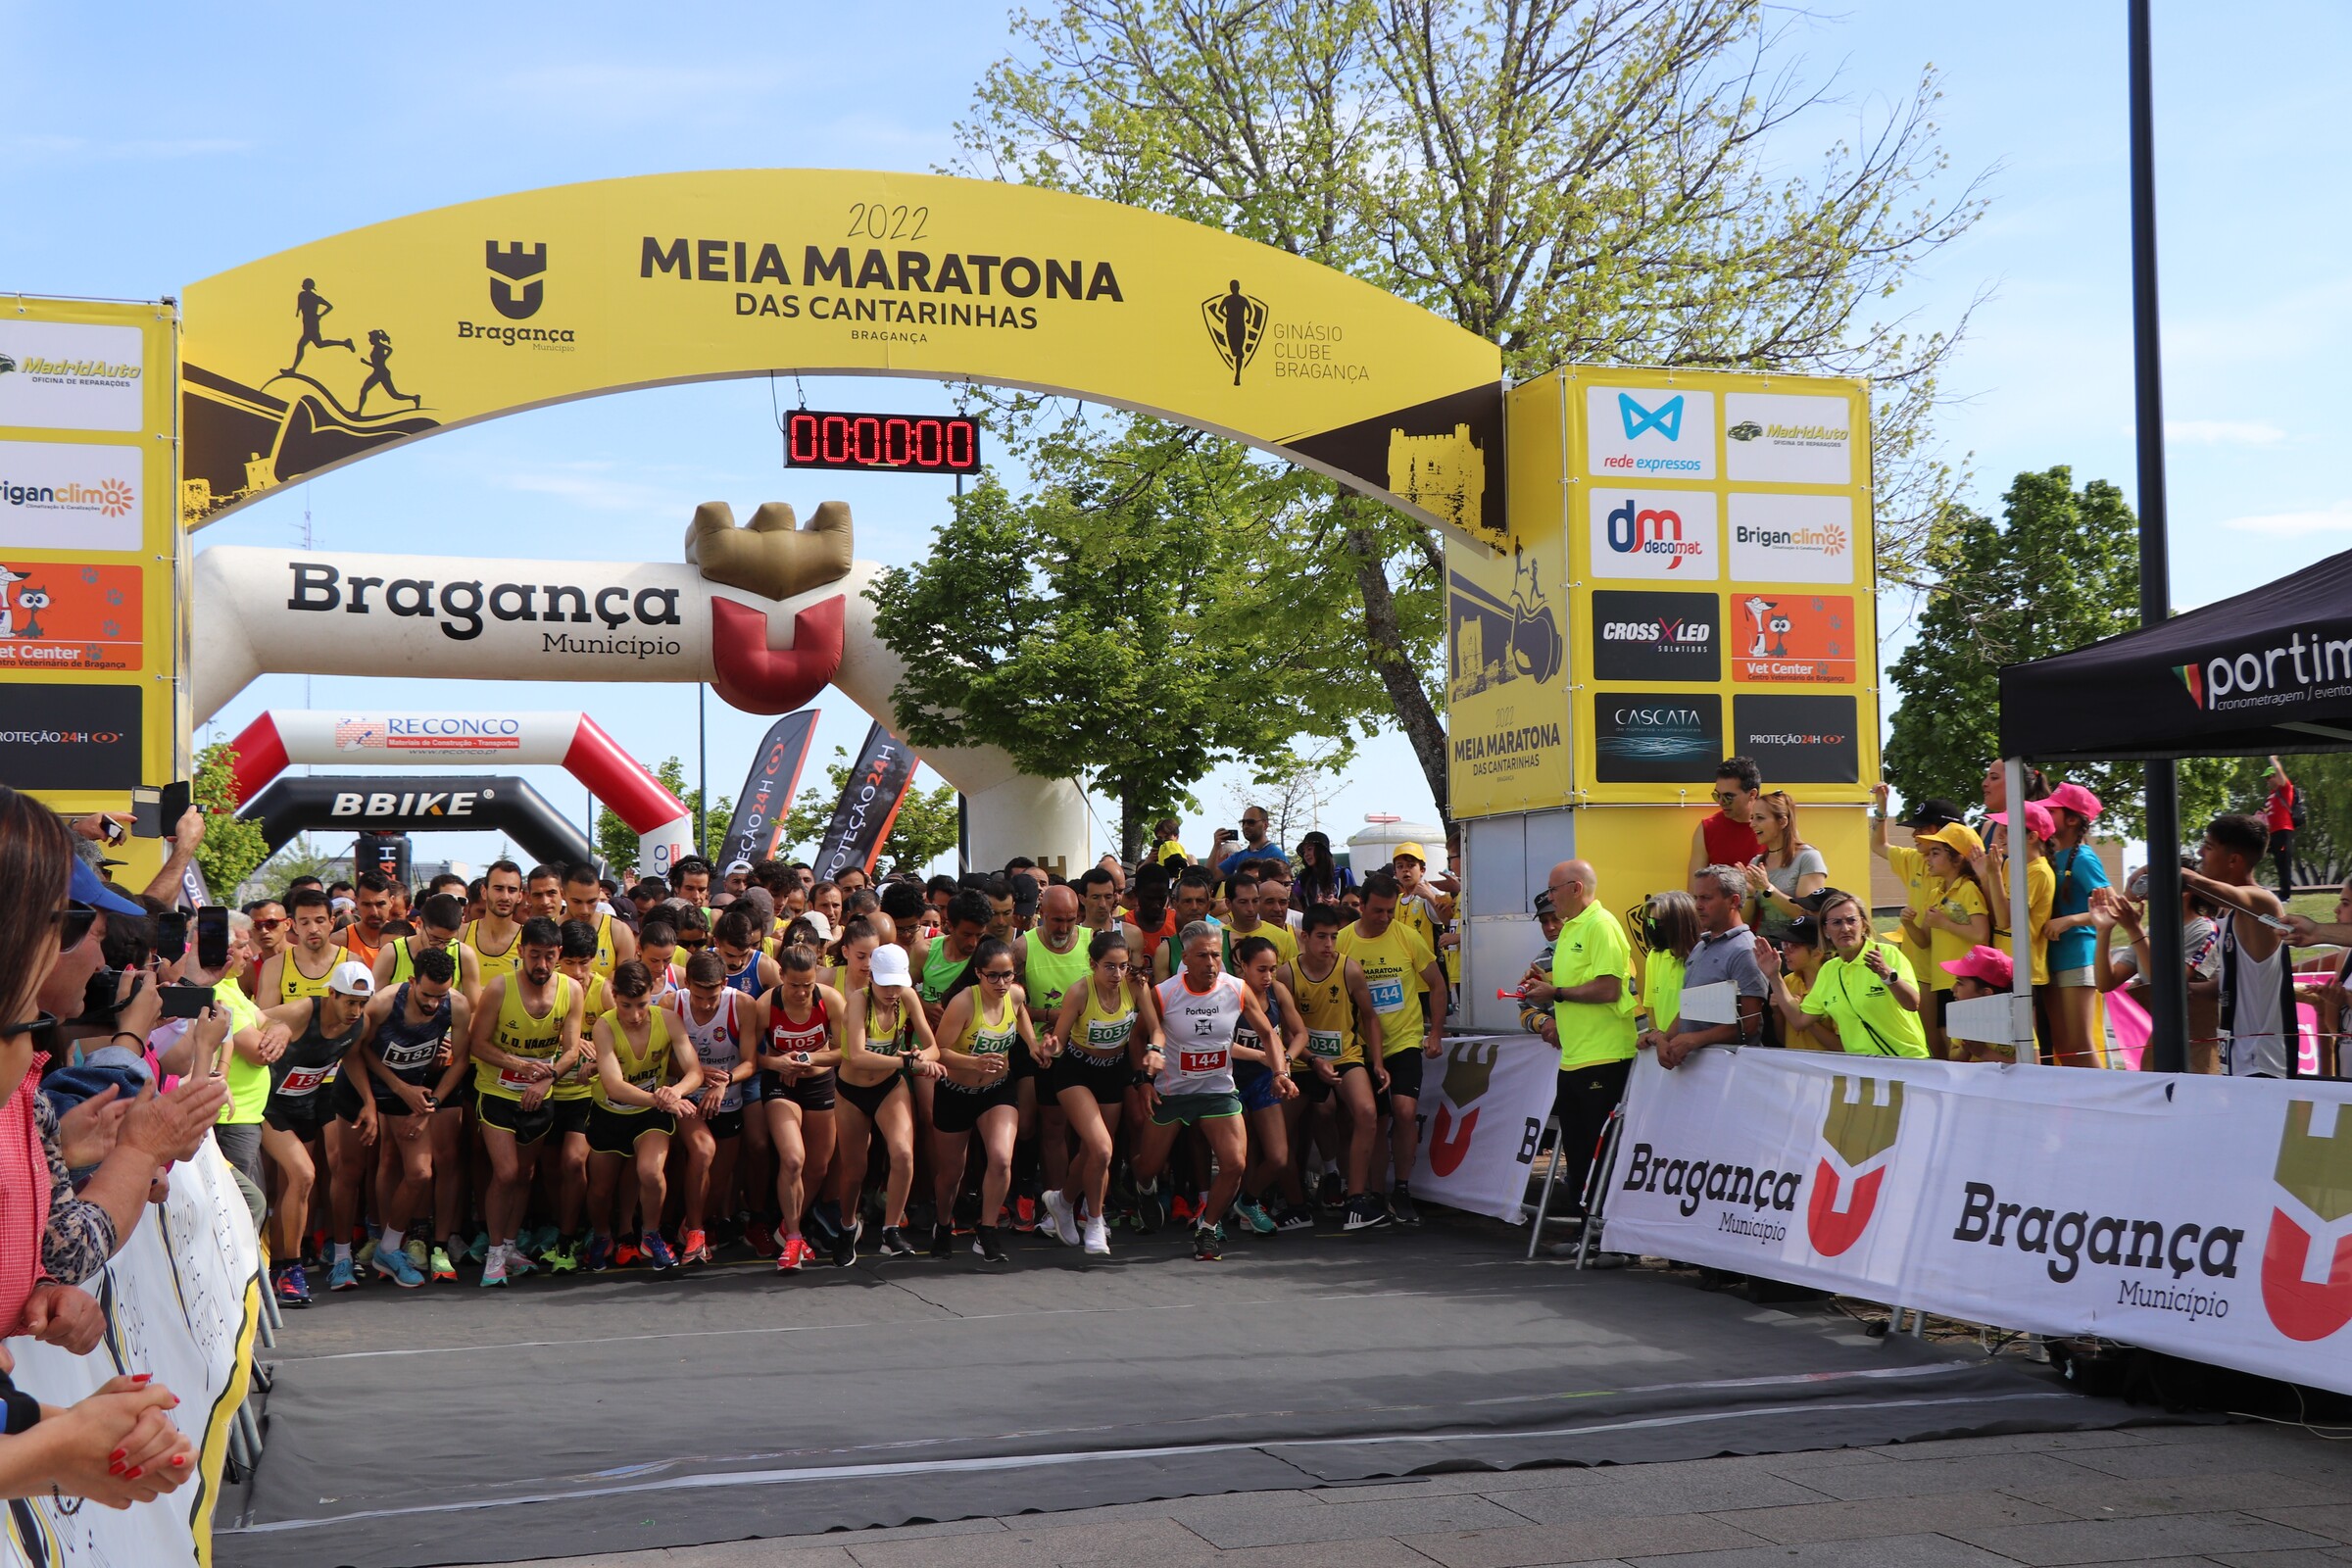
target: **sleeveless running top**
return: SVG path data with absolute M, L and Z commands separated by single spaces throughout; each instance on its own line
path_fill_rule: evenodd
M 284 953 L 279 978 L 277 999 L 267 1005 L 281 1005 L 305 999 L 319 1000 L 329 995 L 328 981 L 334 971 L 349 956 L 348 950 L 338 947 L 324 973 L 315 978 L 301 970 L 298 960 L 299 949 L 289 947 Z
M 485 989 L 494 980 L 514 973 L 519 968 L 519 924 L 505 950 L 493 954 L 484 944 L 480 932 L 481 921 L 469 921 L 462 932 L 462 941 L 475 952 L 481 983 Z
M 413 946 L 416 939 L 412 937 L 402 937 L 394 940 L 390 946 L 394 956 L 392 971 L 386 984 L 399 985 L 415 978 L 415 950 Z M 454 962 L 459 960 L 460 939 L 454 938 L 441 950 L 449 953 Z
M 1140 961 L 1148 972 L 1161 943 L 1173 937 L 1178 928 L 1173 907 L 1164 909 L 1162 919 L 1155 928 L 1146 928 L 1139 920 L 1133 922 L 1141 943 Z
M 1030 1007 L 1056 1014 L 1069 989 L 1087 983 L 1092 966 L 1088 954 L 1094 932 L 1083 926 L 1075 927 L 1070 950 L 1057 954 L 1052 951 L 1039 931 L 1033 930 L 1025 935 L 1022 980 Z
M 617 1020 L 612 1033 L 616 1061 L 624 1081 L 649 1094 L 671 1080 L 672 1040 L 665 1010 L 657 1006 L 650 1011 L 646 1046 L 642 1052 L 635 1050 Z M 614 1114 L 633 1115 L 652 1110 L 652 1106 L 616 1103 L 608 1099 L 600 1075 L 593 1094 L 600 1107 Z
M 1155 988 L 1167 1034 L 1163 1065 L 1154 1082 L 1161 1096 L 1184 1094 L 1232 1094 L 1235 1090 L 1231 1049 L 1241 1016 L 1246 989 L 1239 979 L 1218 971 L 1205 992 L 1195 994 L 1182 970 Z
M 882 1034 L 877 1026 L 880 1013 L 877 998 L 869 986 L 864 993 L 866 1012 L 866 1050 L 878 1054 L 904 1056 L 912 1049 L 911 1030 L 906 1009 L 894 999 L 892 1004 L 897 1008 L 889 1035 Z
M 721 1005 L 709 1021 L 697 1021 L 690 996 L 682 1000 L 683 1015 L 689 1036 L 706 1070 L 722 1075 L 730 1073 L 742 1062 L 743 1028 L 740 1021 L 741 992 L 731 989 L 721 993 Z M 721 1114 L 741 1108 L 745 1095 L 742 1082 L 728 1083 L 719 1107 Z
M 612 932 L 615 916 L 609 914 L 599 915 L 596 923 L 597 937 L 597 950 L 592 962 L 592 970 L 599 977 L 609 980 L 616 965 L 616 952 Z
M 1293 992 L 1307 1031 L 1309 1056 L 1331 1064 L 1363 1060 L 1362 1044 L 1356 1032 L 1352 1002 L 1345 982 L 1345 958 L 1335 957 L 1328 973 L 1319 980 L 1307 975 L 1301 959 L 1292 962 Z
M 358 925 L 354 924 L 345 928 L 341 935 L 342 947 L 351 956 L 368 965 L 371 970 L 385 943 L 379 942 L 370 946 L 360 937 Z
M 1710 863 L 1745 866 L 1763 852 L 1761 841 L 1748 823 L 1732 819 L 1719 809 L 1704 817 L 1701 823 L 1702 843 Z
M 725 983 L 727 987 L 755 999 L 759 998 L 762 990 L 760 980 L 760 961 L 762 955 L 756 949 L 742 968 L 728 973 Z
M 1287 1051 L 1287 1041 L 1282 1036 L 1283 1017 L 1278 1000 L 1270 989 L 1259 1001 L 1270 1022 L 1277 1030 L 1277 1040 L 1272 1050 Z M 1243 1023 L 1237 1022 L 1233 1037 L 1235 1046 L 1252 1049 L 1268 1049 L 1255 1032 Z M 1269 1065 L 1238 1060 L 1234 1065 L 1237 1074 L 1253 1079 L 1272 1070 Z
M 558 1101 L 576 1101 L 594 1098 L 599 1080 L 595 1055 L 592 1050 L 584 1050 L 578 1062 L 570 1073 L 558 1080 L 551 1092 L 551 1098 Z M 582 1014 L 582 1041 L 591 1041 L 595 1022 L 611 1010 L 612 1003 L 609 987 L 604 977 L 592 972 L 584 988 Z
M 916 989 L 922 1000 L 930 1004 L 941 1003 L 969 962 L 969 958 L 956 959 L 949 955 L 946 936 L 938 935 L 928 945 L 923 970 L 917 978 Z
M 577 985 L 561 971 L 553 977 L 548 1011 L 534 1015 L 525 1008 L 520 981 L 507 985 L 493 1025 L 492 1040 L 503 1051 L 521 1058 L 552 1062 L 563 1051 L 564 1028 Z M 518 1101 L 533 1080 L 484 1061 L 476 1061 L 476 1088 L 479 1093 Z
M 335 1078 L 337 1069 L 347 1050 L 359 1036 L 365 1021 L 365 1009 L 356 1009 L 348 1027 L 331 1037 L 321 1029 L 326 1004 L 321 1001 L 313 1004 L 311 1017 L 302 1035 L 290 1042 L 275 1062 L 270 1063 L 270 1087 L 267 1109 L 285 1119 L 317 1118 L 324 1108 L 318 1092 Z
M 984 1018 L 985 999 L 975 995 L 975 1005 L 955 1048 L 965 1055 L 1009 1057 L 1018 1034 L 1015 1011 L 1008 993 L 1001 1011 L 994 1020 Z M 962 1085 L 949 1078 L 940 1082 L 939 1088 L 965 1093 L 982 1093 L 981 1086 Z M 1000 1080 L 993 1088 L 1003 1088 L 1009 1080 Z
M 779 987 L 771 1006 L 768 1055 L 782 1055 L 802 1052 L 816 1054 L 830 1048 L 830 1021 L 821 992 L 812 991 L 810 997 L 811 1013 L 800 1024 L 791 1023 L 785 1016 L 785 1006 Z M 834 1070 L 829 1068 L 819 1073 L 802 1078 L 792 1087 L 813 1089 L 833 1081 Z
M 1110 1066 L 1126 1059 L 1138 1011 L 1124 980 L 1117 991 L 1121 1011 L 1104 1009 L 1091 976 L 1085 984 L 1085 1002 L 1066 1048 L 1097 1066 Z
M 447 1038 L 452 1012 L 450 996 L 445 994 L 422 1023 L 408 1022 L 411 984 L 403 983 L 396 993 L 390 1015 L 376 1028 L 375 1043 L 384 1067 L 394 1075 L 418 1088 L 428 1085 L 435 1071 L 446 1064 L 449 1054 Z

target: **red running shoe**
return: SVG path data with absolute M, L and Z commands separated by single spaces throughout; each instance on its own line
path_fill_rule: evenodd
M 632 1267 L 639 1261 L 642 1254 L 636 1242 L 625 1237 L 619 1237 L 614 1240 L 612 1266 L 615 1271 Z
M 745 1240 L 756 1256 L 763 1258 L 779 1256 L 782 1250 L 773 1226 L 762 1220 L 755 1220 L 746 1228 Z
M 1034 1233 L 1039 1226 L 1039 1212 L 1037 1203 L 1028 1197 L 1019 1197 L 1012 1203 L 1012 1226 L 1017 1232 Z
M 798 1272 L 811 1256 L 811 1249 L 803 1236 L 795 1234 L 786 1237 L 777 1259 L 777 1273 Z
M 1178 1195 L 1173 1198 L 1170 1207 L 1171 1222 L 1188 1223 L 1198 1219 L 1200 1210 L 1197 1204 L 1189 1198 L 1182 1195 Z
M 712 1260 L 713 1250 L 704 1230 L 697 1229 L 684 1232 L 678 1251 L 678 1259 L 681 1264 L 708 1264 Z

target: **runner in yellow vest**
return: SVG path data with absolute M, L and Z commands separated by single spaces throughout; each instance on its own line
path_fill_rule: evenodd
M 571 865 L 565 874 L 563 892 L 564 920 L 590 923 L 597 931 L 597 945 L 593 963 L 594 973 L 609 980 L 618 964 L 638 956 L 635 935 L 612 914 L 599 910 L 604 901 L 603 890 L 594 867 L 585 863 Z
M 484 1203 L 491 1244 L 481 1284 L 503 1286 L 512 1274 L 528 1274 L 534 1265 L 514 1247 L 545 1140 L 559 1122 L 550 1092 L 573 1073 L 587 1051 L 580 1035 L 584 997 L 580 986 L 557 969 L 563 942 L 555 922 L 536 917 L 522 925 L 515 939 L 518 968 L 489 983 L 472 1022 L 468 1050 L 474 1064 L 479 1119 L 493 1176 Z
M 1389 1076 L 1377 1053 L 1368 1057 L 1358 1021 L 1379 1017 L 1366 972 L 1358 962 L 1340 954 L 1338 942 L 1347 915 L 1339 906 L 1322 903 L 1305 911 L 1297 957 L 1276 974 L 1297 1000 L 1308 1033 L 1307 1071 L 1300 1079 L 1303 1101 L 1336 1104 L 1347 1125 L 1345 1230 L 1354 1232 L 1384 1227 L 1392 1223 L 1388 1208 L 1368 1190 L 1379 1131 L 1376 1094 L 1388 1088 Z

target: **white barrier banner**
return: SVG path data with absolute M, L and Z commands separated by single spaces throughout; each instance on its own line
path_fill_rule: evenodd
M 1883 1060 L 1791 1051 L 1700 1051 L 1669 1073 L 1644 1052 L 1634 1072 L 1605 1208 L 1607 1246 L 1789 1281 L 2021 1331 L 2088 1334 L 2317 1387 L 2352 1390 L 2352 1084 Z
M 68 1514 L 50 1497 L 6 1503 L 8 1562 L 45 1568 L 67 1565 L 209 1565 L 211 1534 L 229 1424 L 246 1394 L 257 1299 L 258 1242 L 248 1207 L 224 1160 L 209 1144 L 198 1159 L 173 1167 L 168 1202 L 149 1207 L 132 1237 L 100 1275 L 85 1284 L 106 1309 L 107 1331 L 100 1348 L 83 1357 L 24 1339 L 8 1340 L 18 1387 L 51 1405 L 72 1405 L 120 1373 L 147 1372 L 180 1398 L 172 1416 L 199 1450 L 200 1475 L 174 1492 L 120 1512 L 90 1502 Z
M 1558 1050 L 1534 1035 L 1447 1038 L 1443 1058 L 1424 1061 L 1424 1090 L 1419 1102 L 1420 1152 L 1412 1184 L 1415 1196 L 1516 1224 L 1522 1220 L 1530 1169 L 1555 1096 Z

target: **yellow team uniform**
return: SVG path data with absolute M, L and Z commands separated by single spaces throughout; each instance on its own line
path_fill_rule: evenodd
M 1308 1056 L 1334 1067 L 1364 1062 L 1363 1042 L 1357 1031 L 1352 1000 L 1346 985 L 1346 956 L 1336 957 L 1328 973 L 1320 981 L 1309 976 L 1295 957 L 1291 962 L 1292 989 L 1307 1032 Z
M 1132 995 L 1124 981 L 1118 988 L 1119 1011 L 1105 1010 L 1100 1000 L 1095 983 L 1091 976 L 1083 982 L 1085 1001 L 1073 1030 L 1070 1045 L 1083 1054 L 1100 1060 L 1127 1053 L 1138 1012 Z
M 1921 984 L 1941 992 L 1949 992 L 1955 984 L 1955 976 L 1940 967 L 1943 961 L 1964 958 L 1975 944 L 1972 938 L 1937 927 L 1931 928 L 1930 969 L 1923 974 L 1913 970 Z M 1982 891 L 1972 877 L 1961 877 L 1945 885 L 1935 907 L 1948 919 L 1967 921 L 1988 912 Z
M 600 1082 L 593 1051 L 584 1051 L 578 1065 L 552 1089 L 551 1098 L 558 1101 L 569 1101 L 593 1098 Z M 581 1031 L 582 1042 L 590 1041 L 595 1022 L 611 1010 L 612 1002 L 606 977 L 592 973 L 585 987 Z
M 415 970 L 413 944 L 417 940 L 413 937 L 402 937 L 394 940 L 389 946 L 394 955 L 392 972 L 386 984 L 396 986 L 414 978 Z M 461 940 L 454 937 L 443 949 L 460 966 L 460 978 L 462 978 Z
M 544 1015 L 531 1015 L 524 1007 L 519 984 L 506 987 L 491 1034 L 496 1047 L 519 1058 L 551 1062 L 562 1053 L 564 1030 L 577 987 L 571 978 L 559 972 L 553 979 L 550 1008 Z M 510 1080 L 505 1070 L 483 1059 L 475 1062 L 477 1093 L 517 1102 L 531 1081 L 517 1077 Z
M 617 1025 L 612 1033 L 615 1058 L 622 1078 L 634 1087 L 650 1093 L 671 1081 L 672 1045 L 665 1011 L 658 1006 L 651 1010 L 646 1049 L 641 1053 L 634 1052 L 625 1033 Z M 630 1115 L 643 1113 L 654 1107 L 612 1102 L 607 1096 L 600 1075 L 593 1083 L 593 1097 L 601 1108 L 615 1114 Z
M 1399 915 L 1379 938 L 1366 938 L 1358 925 L 1347 926 L 1338 935 L 1338 953 L 1343 959 L 1353 959 L 1365 975 L 1381 1024 L 1383 1057 L 1422 1046 L 1426 1020 L 1422 998 L 1427 988 L 1420 975 L 1435 960 L 1431 948 Z
M 302 971 L 297 960 L 298 949 L 290 948 L 283 953 L 276 999 L 267 1005 L 284 1005 L 303 999 L 322 999 L 329 994 L 328 981 L 336 968 L 351 956 L 349 950 L 338 947 L 324 973 L 315 978 Z
M 479 920 L 467 923 L 460 937 L 464 945 L 471 948 L 476 955 L 480 981 L 485 990 L 496 979 L 514 974 L 519 968 L 519 921 L 515 934 L 505 950 L 493 954 L 481 940 Z

